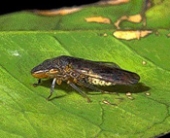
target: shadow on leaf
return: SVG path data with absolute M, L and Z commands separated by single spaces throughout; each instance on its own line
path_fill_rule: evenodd
M 135 93 L 140 93 L 150 90 L 150 87 L 149 87 L 142 83 L 137 83 L 139 84 L 131 85 L 117 85 L 105 87 L 96 87 L 99 89 L 105 91 L 109 93 L 128 93 L 126 92 Z M 74 91 L 73 88 L 72 88 L 68 85 L 66 83 L 62 83 L 59 87 L 56 83 L 55 91 L 57 92 L 57 90 L 61 90 L 66 92 L 67 94 L 65 95 L 56 96 L 50 99 L 51 100 L 58 98 L 61 98 L 66 96 L 73 91 Z M 101 92 L 97 92 L 93 90 L 86 88 L 78 86 L 82 89 L 82 90 L 87 92 L 88 94 L 92 95 L 96 95 L 101 94 Z M 50 91 L 52 80 L 43 80 L 41 84 L 39 85 L 41 86 L 49 88 L 49 92 Z

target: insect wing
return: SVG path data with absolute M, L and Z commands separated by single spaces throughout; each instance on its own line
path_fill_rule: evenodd
M 105 62 L 99 61 L 95 63 L 98 64 L 102 66 L 105 66 L 113 68 L 120 68 L 120 66 L 115 63 L 111 62 Z
M 95 67 L 94 65 L 88 68 L 87 67 L 85 68 L 77 69 L 75 70 L 81 74 L 85 75 L 92 78 L 107 82 L 109 82 L 113 85 L 117 84 L 124 85 L 136 84 L 139 81 L 140 77 L 135 73 L 118 68 L 119 67 L 115 64 L 111 64 L 107 62 L 95 62 Z

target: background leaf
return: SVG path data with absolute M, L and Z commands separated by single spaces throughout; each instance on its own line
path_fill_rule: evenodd
M 110 18 L 113 23 L 119 18 L 123 15 L 139 14 L 142 10 L 143 2 L 143 0 L 137 0 L 139 1 L 132 0 L 132 1 L 125 4 L 120 4 L 119 6 L 107 5 L 106 6 L 102 5 L 95 5 L 82 7 L 82 10 L 79 11 L 72 14 L 69 14 L 64 16 L 58 15 L 60 16 L 45 16 L 33 14 L 32 12 L 26 11 L 18 12 L 5 15 L 4 15 L 0 18 L 0 22 L 1 26 L 0 30 L 29 30 L 81 30 L 79 29 L 84 30 L 88 29 L 92 30 L 97 29 L 112 29 L 114 28 L 113 24 L 100 24 L 94 23 L 88 24 L 90 23 L 85 22 L 85 18 L 93 16 L 103 16 L 107 18 Z M 140 25 L 135 24 L 138 26 Z
M 156 27 L 156 31 L 148 36 L 139 40 L 133 40 L 129 41 L 116 39 L 112 34 L 115 30 L 113 24 L 86 23 L 84 19 L 86 15 L 90 16 L 96 14 L 104 16 L 111 18 L 113 22 L 126 13 L 132 14 L 136 14 L 141 11 L 142 1 L 132 1 L 128 3 L 116 6 L 96 6 L 88 7 L 79 12 L 65 16 L 49 17 L 38 16 L 28 12 L 22 12 L 1 16 L 0 21 L 7 24 L 1 25 L 0 40 L 0 132 L 2 137 L 39 137 L 43 138 L 50 137 L 119 137 L 153 137 L 165 133 L 170 132 L 170 112 L 169 108 L 170 102 L 170 87 L 169 45 L 170 41 L 168 36 L 169 32 L 165 24 L 169 21 L 159 20 L 154 19 L 156 23 L 152 23 L 152 19 L 146 18 L 152 29 Z M 41 86 L 35 88 L 31 85 L 37 80 L 31 76 L 30 71 L 32 68 L 46 59 L 58 56 L 61 55 L 69 55 L 97 61 L 104 61 L 115 62 L 124 69 L 138 73 L 141 78 L 139 85 L 131 87 L 116 86 L 112 88 L 115 92 L 119 92 L 119 95 L 111 94 L 101 94 L 97 92 L 88 93 L 93 102 L 89 103 L 80 95 L 68 86 L 64 84 L 55 88 L 54 97 L 57 96 L 53 101 L 47 101 L 46 98 L 49 94 L 51 84 L 51 80 L 44 81 Z M 137 28 L 141 28 L 143 24 L 135 24 L 123 22 L 121 25 L 123 27 L 127 26 Z M 155 12 L 155 16 L 157 16 L 155 9 L 158 6 L 156 5 L 147 11 L 146 17 L 149 17 L 150 13 Z M 133 96 L 134 100 L 128 99 L 125 92 L 133 92 Z M 160 6 L 168 5 L 168 1 L 164 1 Z M 134 10 L 130 10 L 133 4 L 137 4 Z M 52 29 L 54 31 L 39 31 Z M 109 101 L 110 104 L 105 104 L 104 101 Z M 37 31 L 26 31 L 28 30 L 39 30 Z M 26 30 L 24 31 L 16 31 L 18 30 Z M 150 96 L 146 96 L 149 92 Z M 114 17 L 112 13 L 115 13 Z

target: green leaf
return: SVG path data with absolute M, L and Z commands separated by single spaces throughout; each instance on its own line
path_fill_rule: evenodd
M 31 13 L 25 12 L 14 13 L 0 17 L 0 21 L 8 18 L 12 21 L 3 26 L 1 30 L 17 30 L 15 31 L 1 31 L 0 34 L 0 129 L 1 137 L 6 137 L 17 138 L 22 137 L 26 138 L 35 137 L 35 138 L 70 137 L 76 138 L 93 137 L 104 138 L 109 137 L 153 137 L 170 131 L 169 127 L 170 123 L 170 86 L 170 76 L 169 55 L 170 43 L 168 35 L 169 30 L 157 28 L 157 31 L 144 38 L 129 41 L 116 39 L 113 35 L 114 30 L 113 24 L 105 25 L 107 24 L 87 23 L 82 21 L 86 12 L 89 16 L 94 12 L 89 12 L 95 10 L 95 5 L 79 12 L 61 17 L 48 17 L 38 16 Z M 31 76 L 30 71 L 33 67 L 37 65 L 46 59 L 62 55 L 68 55 L 98 61 L 114 62 L 122 68 L 139 74 L 141 78 L 140 83 L 132 87 L 122 86 L 115 86 L 111 88 L 114 92 L 118 92 L 119 96 L 113 93 L 102 94 L 98 92 L 91 92 L 90 90 L 88 95 L 93 102 L 90 103 L 75 91 L 65 84 L 56 87 L 53 95 L 54 99 L 50 101 L 46 100 L 50 92 L 51 80 L 44 80 L 41 85 L 35 88 L 31 85 L 38 80 Z M 116 9 L 120 12 L 115 13 L 114 20 L 125 14 L 129 6 L 135 3 L 135 1 L 125 4 L 116 6 L 96 7 L 97 9 L 110 11 L 107 16 L 112 17 L 111 11 Z M 59 27 L 60 30 L 48 31 L 39 31 L 41 30 L 56 29 L 56 23 L 57 19 L 62 18 L 62 23 L 63 27 Z M 70 22 L 72 17 L 82 19 L 64 29 L 64 26 L 69 24 L 67 17 Z M 133 15 L 140 11 L 141 4 L 139 1 L 136 9 L 131 11 L 128 12 Z M 31 26 L 28 21 L 28 15 L 36 20 Z M 126 95 L 127 92 L 132 92 L 133 100 L 129 99 Z M 15 16 L 17 20 L 22 17 L 21 23 L 16 24 Z M 26 31 L 33 30 L 34 26 L 38 31 Z M 124 22 L 122 26 L 131 24 Z M 142 26 L 134 25 L 134 28 Z M 37 21 L 43 24 L 35 23 Z M 50 22 L 49 26 L 45 24 Z M 70 32 L 65 30 L 69 28 Z M 26 30 L 24 31 L 16 31 L 18 30 Z M 98 15 L 102 14 L 99 11 Z
M 143 3 L 143 0 L 134 0 L 131 2 L 129 2 L 125 4 L 121 4 L 118 6 L 112 6 L 114 5 L 106 6 L 94 5 L 86 7 L 87 6 L 83 7 L 80 11 L 70 14 L 63 16 L 55 16 L 51 17 L 47 16 L 37 15 L 31 12 L 27 11 L 18 12 L 5 15 L 0 18 L 0 23 L 1 25 L 0 30 L 8 31 L 15 30 L 78 30 L 82 29 L 80 30 L 92 29 L 90 30 L 99 29 L 113 29 L 114 25 L 112 24 L 100 24 L 94 23 L 88 24 L 90 23 L 85 22 L 85 18 L 89 17 L 98 16 L 102 16 L 110 19 L 113 24 L 118 18 L 119 18 L 123 15 L 140 14 Z M 135 24 L 138 26 L 140 25 Z M 133 9 L 133 10 L 130 9 L 134 8 Z M 134 28 L 134 23 L 133 26 Z

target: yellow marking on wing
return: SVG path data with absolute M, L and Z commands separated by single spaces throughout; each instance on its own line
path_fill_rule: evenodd
M 99 79 L 89 77 L 88 79 L 89 83 L 93 84 L 94 85 L 107 86 L 113 85 L 111 84 L 113 83 L 109 82 Z

